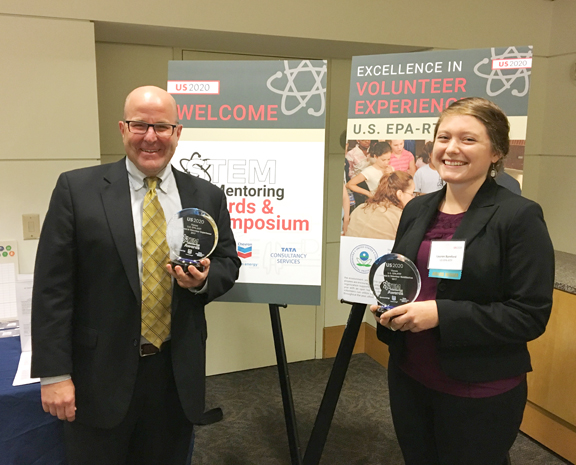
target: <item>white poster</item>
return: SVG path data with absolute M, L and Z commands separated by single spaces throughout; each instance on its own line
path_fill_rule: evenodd
M 216 62 L 179 61 L 170 63 L 168 88 L 177 101 L 180 124 L 184 126 L 178 148 L 171 162 L 176 168 L 207 180 L 222 189 L 226 195 L 238 253 L 242 261 L 239 280 L 223 300 L 287 304 L 320 304 L 321 285 L 325 116 L 326 63 L 322 61 L 238 61 Z

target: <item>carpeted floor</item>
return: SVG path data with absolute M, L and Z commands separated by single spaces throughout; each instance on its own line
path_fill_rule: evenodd
M 197 428 L 193 465 L 290 465 L 290 459 L 277 368 L 268 367 L 260 369 L 208 377 L 207 382 L 207 408 L 222 407 L 225 419 L 218 423 Z M 321 461 L 321 465 L 402 465 L 403 461 L 392 426 L 387 393 L 386 369 L 365 354 L 353 356 Z M 301 445 L 304 450 L 309 437 L 334 359 L 293 362 L 289 367 Z M 512 465 L 559 465 L 568 463 L 520 433 L 511 452 Z

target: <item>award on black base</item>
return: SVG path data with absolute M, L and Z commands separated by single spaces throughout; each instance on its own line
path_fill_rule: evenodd
M 380 257 L 375 261 L 371 267 L 369 275 L 369 282 L 371 290 L 380 304 L 379 309 L 375 312 L 378 316 L 390 309 L 408 303 L 413 302 L 417 297 L 421 288 L 421 278 L 418 270 L 413 262 L 406 257 L 400 254 L 391 253 Z
M 166 237 L 170 251 L 170 258 L 172 267 L 181 266 L 186 273 L 189 266 L 193 266 L 203 271 L 204 267 L 200 264 L 200 260 L 207 257 L 212 253 L 216 246 L 218 241 L 218 229 L 216 223 L 210 215 L 202 210 L 195 208 L 186 208 L 175 214 L 169 221 L 167 225 Z

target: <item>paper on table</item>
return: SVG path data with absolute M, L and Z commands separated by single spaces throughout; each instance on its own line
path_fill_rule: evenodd
M 17 386 L 39 382 L 41 380 L 38 378 L 30 378 L 31 359 L 32 351 L 25 351 L 27 352 L 22 352 L 19 363 L 16 375 L 13 382 L 12 386 Z
M 31 350 L 31 306 L 32 298 L 33 274 L 19 274 L 16 283 L 17 307 L 18 318 L 20 327 L 21 347 L 22 352 L 29 351 Z
M 40 378 L 30 378 L 31 358 L 31 305 L 32 293 L 33 275 L 29 274 L 20 274 L 16 282 L 16 287 L 18 318 L 20 327 L 21 347 L 22 351 L 16 375 L 13 384 L 15 386 L 39 382 Z
M 17 314 L 16 295 L 16 276 L 14 263 L 0 263 L 0 319 L 11 319 L 16 318 Z

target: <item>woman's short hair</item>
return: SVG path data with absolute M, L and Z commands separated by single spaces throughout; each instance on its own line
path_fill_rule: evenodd
M 374 195 L 365 202 L 367 207 L 371 205 L 374 208 L 379 205 L 384 205 L 387 209 L 391 204 L 403 210 L 403 204 L 397 196 L 397 191 L 399 190 L 404 192 L 408 189 L 413 178 L 409 173 L 402 171 L 395 171 L 388 175 L 383 175 L 374 194 Z
M 379 142 L 375 144 L 374 144 L 370 151 L 370 154 L 374 157 L 379 157 L 384 154 L 387 153 L 391 152 L 391 148 L 389 144 L 386 142 Z
M 453 103 L 442 112 L 435 127 L 434 134 L 434 140 L 436 139 L 437 131 L 442 121 L 447 117 L 461 115 L 473 116 L 483 123 L 491 142 L 491 148 L 496 154 L 500 155 L 500 159 L 495 164 L 498 171 L 503 163 L 504 157 L 508 154 L 510 142 L 509 137 L 510 126 L 508 119 L 502 109 L 492 102 L 486 99 L 478 97 L 471 97 L 459 100 Z

